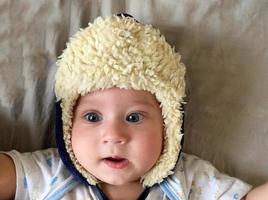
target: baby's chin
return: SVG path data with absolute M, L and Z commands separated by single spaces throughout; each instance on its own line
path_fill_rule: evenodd
M 110 176 L 106 174 L 105 173 L 106 177 L 97 177 L 101 186 L 109 185 L 112 186 L 126 186 L 134 184 L 141 185 L 142 185 L 141 181 L 141 177 L 136 178 L 134 177 L 128 177 L 125 175 L 120 176 L 116 175 L 114 176 Z

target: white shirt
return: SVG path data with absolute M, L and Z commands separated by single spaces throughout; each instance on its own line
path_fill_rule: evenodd
M 16 168 L 17 186 L 15 200 L 54 200 L 58 199 L 71 200 L 75 199 L 92 200 L 96 200 L 100 199 L 93 187 L 83 185 L 74 179 L 62 162 L 57 150 L 58 149 L 51 149 L 21 154 L 14 150 L 10 152 L 5 152 L 13 159 Z M 164 199 L 193 200 L 237 200 L 242 198 L 252 187 L 238 179 L 234 178 L 218 172 L 209 162 L 202 160 L 195 156 L 183 153 L 182 152 L 173 174 L 160 183 L 152 187 L 146 199 L 147 200 L 160 200 Z

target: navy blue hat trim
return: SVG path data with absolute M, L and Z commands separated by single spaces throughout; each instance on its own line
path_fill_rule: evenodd
M 139 23 L 139 21 L 133 17 L 133 16 L 127 13 L 119 13 L 115 15 L 119 17 L 125 16 L 123 17 L 126 17 L 133 18 L 135 21 Z
M 115 15 L 121 17 L 122 16 L 126 17 L 135 18 L 133 16 L 127 13 L 119 13 Z
M 55 126 L 56 142 L 58 149 L 59 154 L 62 160 L 66 167 L 75 178 L 80 182 L 84 184 L 89 185 L 89 184 L 85 177 L 83 177 L 80 173 L 75 167 L 72 162 L 70 157 L 66 149 L 65 144 L 63 137 L 63 129 L 62 114 L 62 110 L 60 105 L 60 101 L 58 102 L 56 102 L 55 109 L 55 116 L 56 114 L 55 121 Z

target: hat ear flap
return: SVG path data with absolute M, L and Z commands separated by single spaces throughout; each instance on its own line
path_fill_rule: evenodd
M 55 137 L 58 151 L 62 161 L 73 176 L 80 182 L 84 184 L 89 185 L 89 184 L 85 177 L 83 177 L 73 164 L 73 163 L 66 149 L 65 143 L 63 138 L 63 129 L 62 112 L 61 105 L 60 107 L 61 101 L 59 101 L 55 103 Z

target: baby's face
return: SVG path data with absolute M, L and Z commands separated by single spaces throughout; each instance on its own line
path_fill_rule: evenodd
M 143 91 L 113 88 L 87 94 L 79 99 L 74 111 L 72 134 L 72 147 L 75 155 L 80 164 L 93 175 L 103 182 L 114 185 L 123 185 L 135 181 L 139 181 L 142 176 L 155 164 L 161 154 L 163 138 L 163 122 L 160 108 L 156 98 L 151 93 Z

